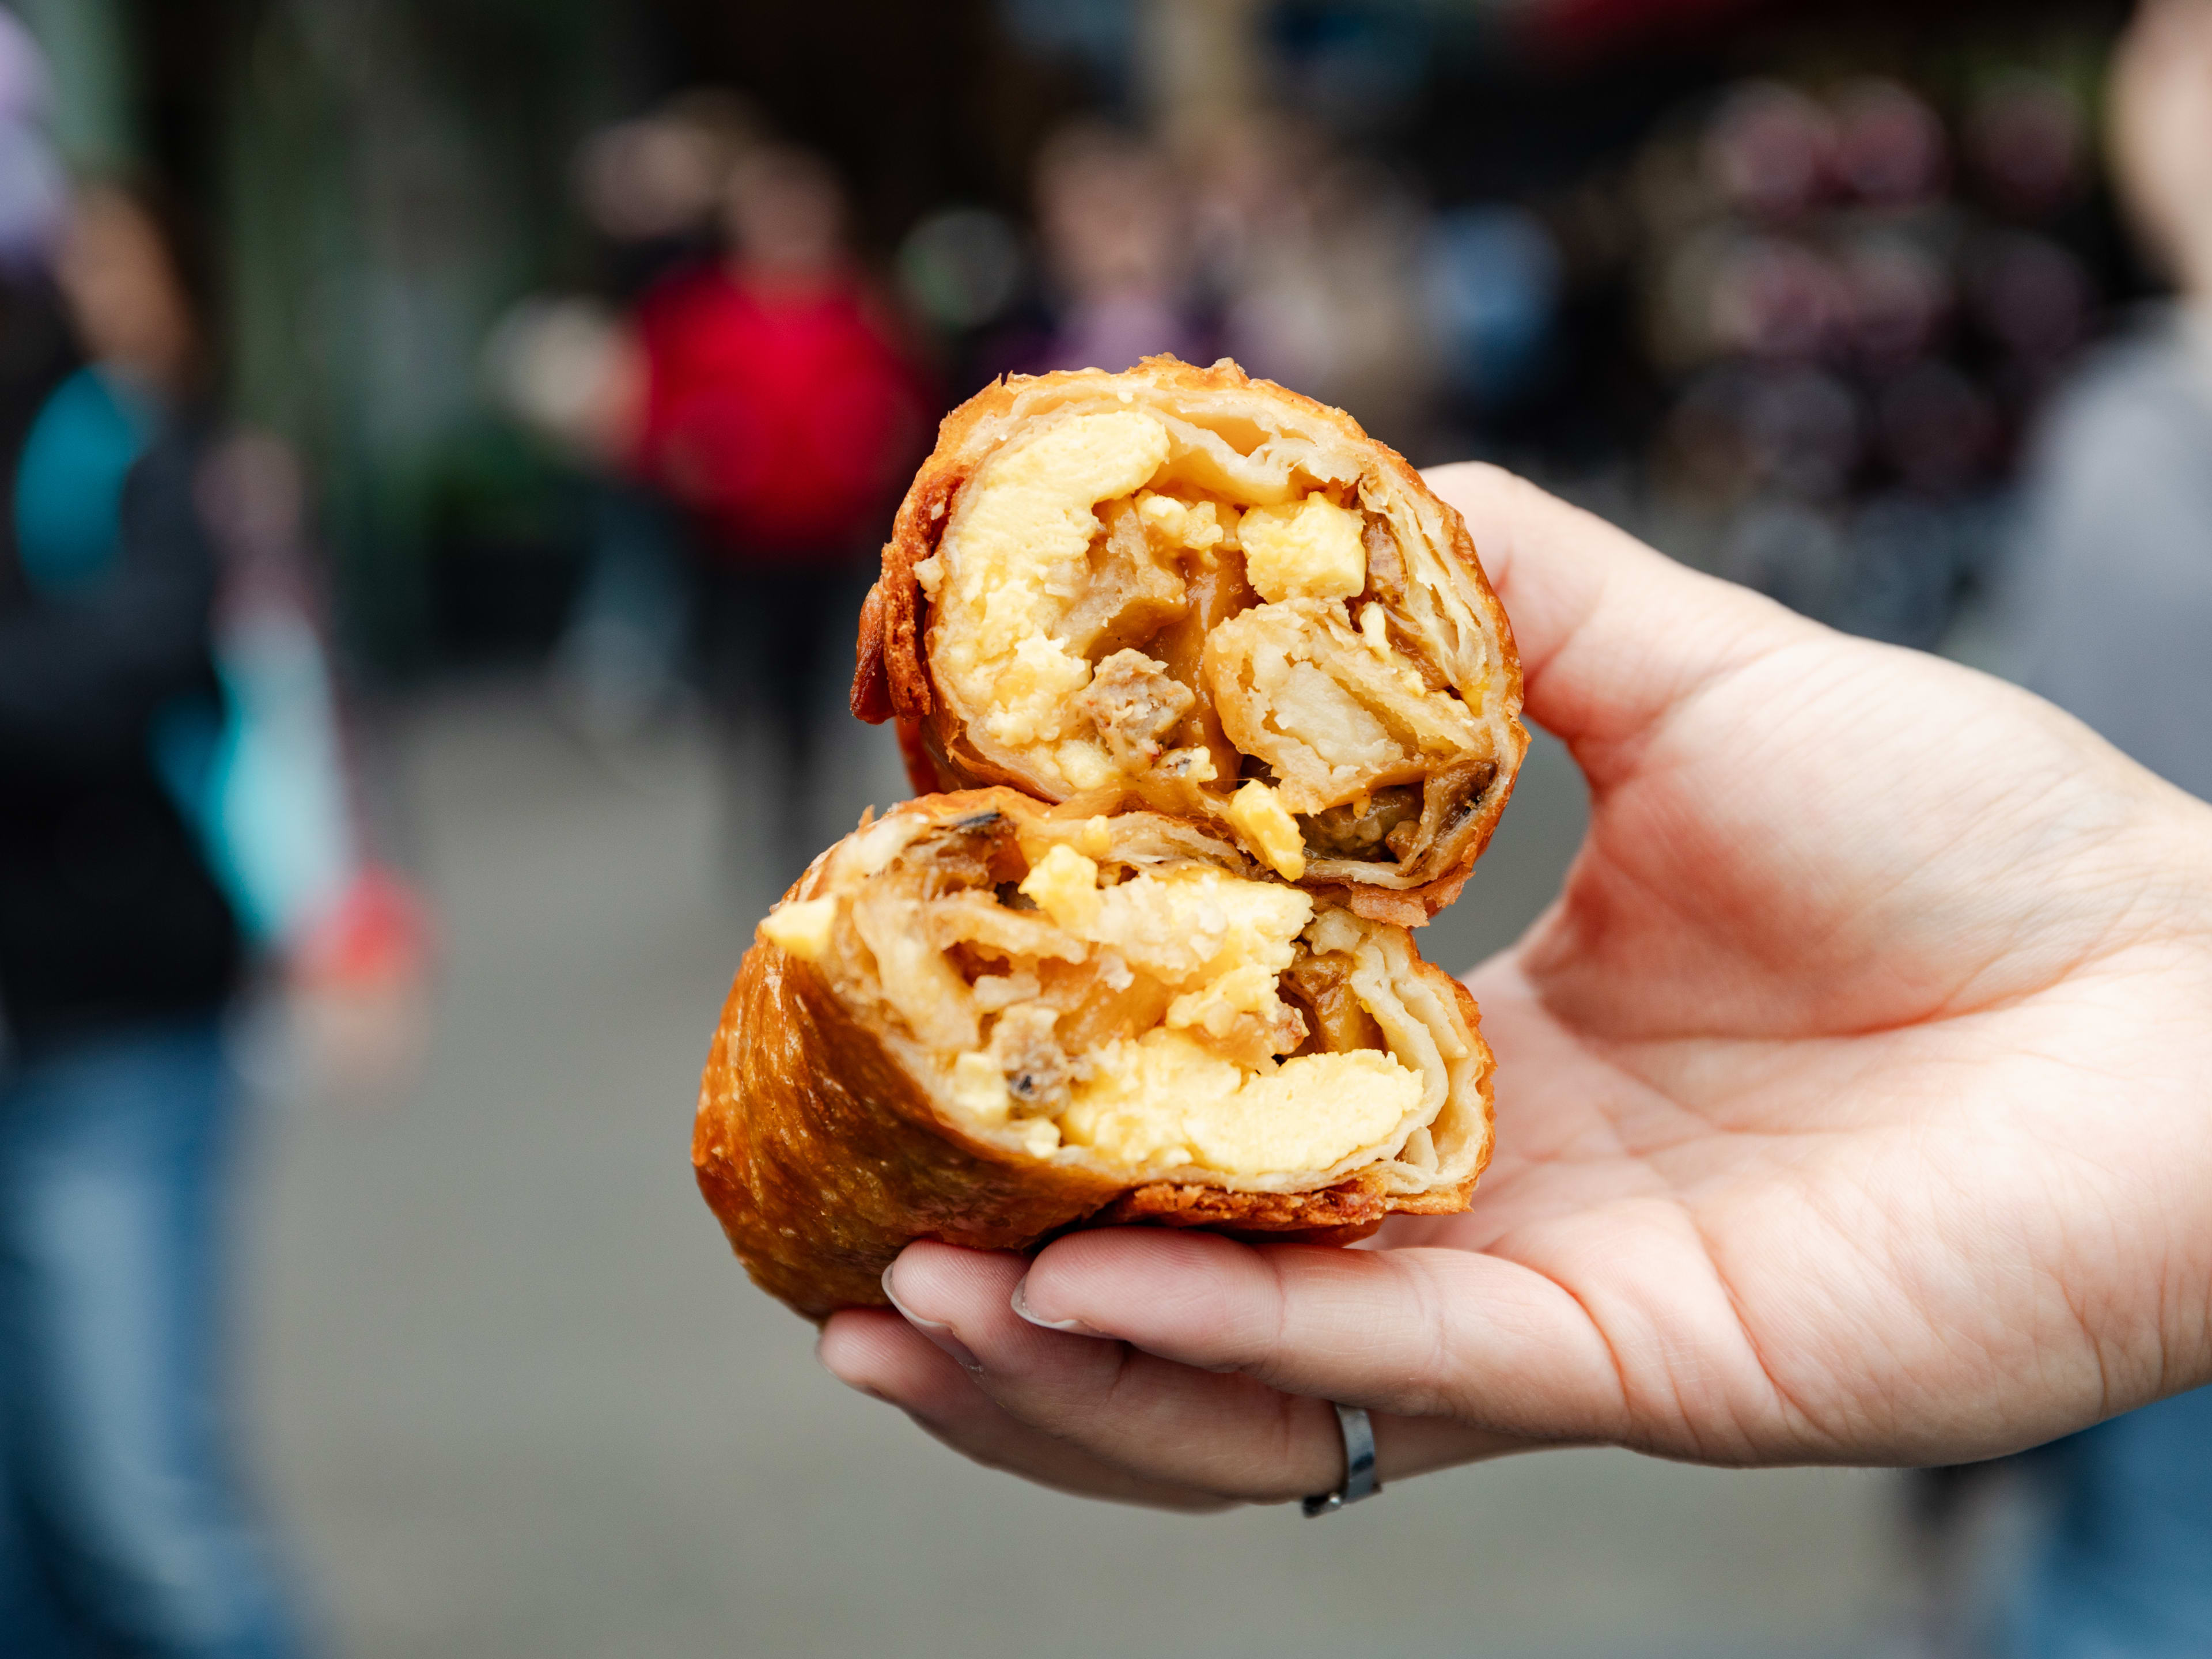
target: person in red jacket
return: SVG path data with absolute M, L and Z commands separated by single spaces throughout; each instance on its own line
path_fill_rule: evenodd
M 644 298 L 636 323 L 643 375 L 635 460 L 639 471 L 686 509 L 695 532 L 698 636 L 709 700 L 728 726 L 765 725 L 784 766 L 780 857 L 794 876 L 814 849 L 807 814 L 830 690 L 865 584 L 867 556 L 884 534 L 901 475 L 915 458 L 927 412 L 919 375 L 849 258 L 843 192 L 830 165 L 808 151 L 776 143 L 749 150 L 733 167 L 726 200 L 728 258 L 666 278 Z

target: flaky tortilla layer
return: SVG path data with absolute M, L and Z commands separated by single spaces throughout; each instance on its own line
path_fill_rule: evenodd
M 1127 884 L 1146 872 L 1218 872 L 1257 884 L 1273 880 L 1230 845 L 1149 813 L 1091 818 L 1045 808 L 1007 789 L 987 789 L 909 801 L 823 855 L 791 890 L 739 967 L 702 1083 L 692 1153 L 701 1188 L 755 1280 L 804 1314 L 818 1319 L 839 1306 L 881 1305 L 880 1273 L 906 1243 L 924 1237 L 985 1249 L 1024 1249 L 1066 1227 L 1136 1222 L 1204 1226 L 1246 1236 L 1344 1243 L 1367 1234 L 1389 1212 L 1438 1213 L 1463 1209 L 1490 1152 L 1491 1062 L 1472 997 L 1453 979 L 1419 960 L 1404 930 L 1322 908 L 1308 933 L 1322 945 L 1360 951 L 1370 987 L 1358 1007 L 1310 1003 L 1301 1024 L 1365 1020 L 1371 1005 L 1397 1030 L 1370 1036 L 1421 1074 L 1443 1078 L 1445 1097 L 1401 1127 L 1358 1167 L 1238 1176 L 1218 1170 L 1118 1168 L 1094 1147 L 1063 1142 L 1041 1152 L 1037 1116 L 979 1110 L 951 1055 L 923 1042 L 893 1003 L 851 926 L 851 895 L 864 890 L 871 868 L 908 880 L 902 860 L 941 845 L 946 870 L 981 859 L 967 890 L 927 873 L 927 890 L 963 902 L 989 903 L 989 878 L 1039 867 L 1054 850 L 1088 847 Z M 1028 905 L 1006 915 L 1039 930 L 1048 913 Z M 833 919 L 820 902 L 845 893 Z
M 861 619 L 852 708 L 871 722 L 894 718 L 917 790 L 1005 783 L 1048 800 L 1127 801 L 1206 822 L 1298 883 L 1374 919 L 1417 927 L 1456 896 L 1499 819 L 1527 746 L 1513 635 L 1462 521 L 1406 461 L 1341 413 L 1220 362 L 1206 369 L 1156 357 L 1125 374 L 1071 371 L 1000 381 L 952 412 L 904 501 Z M 1025 618 L 992 576 L 966 591 L 936 557 L 949 532 L 1065 561 L 1087 534 L 1097 549 L 1182 547 L 1184 564 L 1125 560 L 1115 607 L 1036 604 Z M 1077 494 L 1145 487 L 1024 521 L 1002 501 L 986 514 L 975 489 L 1041 501 L 1042 485 L 1078 474 Z M 993 462 L 1059 440 L 1062 453 L 990 483 Z M 1239 592 L 1225 599 L 1208 577 L 1217 558 Z M 1099 442 L 1079 441 L 1073 422 L 1088 422 Z M 977 645 L 978 629 L 1007 635 Z

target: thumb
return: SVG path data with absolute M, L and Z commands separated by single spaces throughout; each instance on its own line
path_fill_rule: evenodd
M 1462 463 L 1430 469 L 1424 474 L 1432 489 L 1463 516 L 1486 573 L 1510 616 L 1522 669 L 1527 714 L 1569 744 L 1595 785 L 1602 784 L 1609 752 L 1632 747 L 1680 704 L 1713 680 L 1774 648 L 1821 631 L 1760 595 L 1682 567 L 1603 520 L 1492 465 Z

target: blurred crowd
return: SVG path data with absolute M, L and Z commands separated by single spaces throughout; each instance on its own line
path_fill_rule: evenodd
M 1419 453 L 1439 407 L 1501 401 L 1540 356 L 1557 273 L 1549 240 L 1534 216 L 1510 208 L 1434 216 L 1395 174 L 1289 113 L 1223 122 L 1182 155 L 1125 126 L 1086 118 L 1057 130 L 1037 149 L 1024 219 L 971 203 L 925 215 L 878 272 L 856 249 L 845 186 L 823 158 L 773 133 L 751 104 L 726 92 L 693 90 L 591 137 L 574 167 L 575 198 L 603 256 L 595 292 L 530 295 L 504 316 L 486 346 L 487 373 L 502 403 L 590 478 L 592 543 L 579 599 L 554 660 L 562 701 L 586 732 L 616 740 L 652 721 L 684 688 L 700 696 L 732 750 L 757 742 L 784 782 L 777 884 L 798 873 L 820 839 L 808 802 L 857 613 L 893 505 L 943 410 L 998 375 L 1079 367 L 1125 368 L 1155 352 L 1203 362 L 1227 354 L 1251 371 L 1353 410 L 1378 434 Z
M 1036 148 L 1018 210 L 967 201 L 924 214 L 879 260 L 864 258 L 829 163 L 774 135 L 756 106 L 729 92 L 693 89 L 592 136 L 574 167 L 575 200 L 600 255 L 593 290 L 522 301 L 492 334 L 487 361 L 502 401 L 597 480 L 589 572 L 556 663 L 567 704 L 587 729 L 617 738 L 663 709 L 690 663 L 731 731 L 746 708 L 772 727 L 802 790 L 835 655 L 804 617 L 814 599 L 847 623 L 874 541 L 935 414 L 1002 374 L 1219 356 L 1351 412 L 1419 461 L 1492 453 L 1572 489 L 1589 477 L 1674 550 L 1852 632 L 1927 647 L 1996 585 L 2010 538 L 2019 458 L 2044 402 L 2108 317 L 2115 295 L 2085 97 L 2062 75 L 2002 59 L 1979 64 L 1947 99 L 1890 75 L 1720 83 L 1565 188 L 1439 207 L 1423 191 L 1419 158 L 1388 161 L 1308 114 L 1282 107 L 1221 116 L 1168 143 L 1091 117 L 1054 130 Z M 763 292 L 762 272 L 815 264 L 823 304 L 805 313 L 772 298 L 750 314 L 795 352 L 788 386 L 695 348 L 708 293 Z M 875 412 L 836 423 L 843 453 L 763 470 L 745 423 L 808 404 Z M 769 473 L 817 503 L 823 522 L 778 530 L 701 492 L 760 489 Z M 1595 289 L 1629 319 L 1606 364 L 1574 335 Z M 744 678 L 741 616 L 781 613 L 775 672 Z M 1601 453 L 1547 447 L 1542 405 L 1611 432 Z M 807 179 L 814 207 L 769 206 L 777 173 Z M 859 343 L 846 352 L 820 325 L 839 308 Z
M 408 886 L 370 856 L 323 615 L 299 460 L 282 440 L 222 422 L 219 322 L 198 227 L 155 189 L 121 179 L 69 180 L 48 145 L 46 62 L 13 15 L 0 11 L 0 1644 L 9 1655 L 290 1653 L 297 1639 L 282 1569 L 261 1538 L 233 1443 L 226 1348 L 228 1197 L 247 1113 L 240 1026 L 248 1006 L 288 1006 L 328 1043 L 329 1075 L 358 1082 L 407 1065 L 426 940 L 423 916 Z
M 1123 368 L 1155 351 L 1205 362 L 1226 354 L 1249 371 L 1352 411 L 1375 434 L 1416 454 L 1431 451 L 1445 410 L 1504 402 L 1534 366 L 1555 310 L 1558 256 L 1547 232 L 1532 214 L 1504 204 L 1434 212 L 1409 177 L 1291 111 L 1230 117 L 1204 128 L 1177 151 L 1105 122 L 1082 121 L 1050 135 L 1034 161 L 1029 224 L 971 205 L 926 216 L 902 240 L 895 264 L 908 302 L 932 326 L 962 393 L 999 374 L 1075 367 Z
M 1678 387 L 1654 447 L 1655 487 L 1675 506 L 1710 522 L 1721 570 L 1850 631 L 1928 647 L 1940 641 L 1957 594 L 2001 556 L 2002 494 L 2028 423 L 2094 325 L 2101 296 L 2063 233 L 2089 194 L 2084 112 L 2058 79 L 2014 68 L 1993 74 L 1954 122 L 1898 80 L 1856 79 L 1815 94 L 1777 82 L 1730 87 L 1700 125 L 1653 143 L 1638 160 L 1636 189 L 1644 242 L 1639 283 L 1652 359 Z
M 732 846 L 781 887 L 816 850 L 856 615 L 894 504 L 945 410 L 1001 374 L 1221 356 L 1352 413 L 1419 462 L 1493 453 L 1566 487 L 1612 479 L 1607 498 L 1674 552 L 1855 633 L 1935 647 L 1969 603 L 2000 615 L 2021 676 L 2186 788 L 2212 793 L 2212 5 L 2149 0 L 2118 59 L 2112 145 L 2120 194 L 2183 302 L 2124 321 L 2092 88 L 2046 66 L 1995 60 L 1935 85 L 1897 71 L 1722 80 L 1567 183 L 1490 200 L 1434 201 L 1418 154 L 1390 155 L 1302 106 L 1231 111 L 1164 139 L 1126 119 L 1072 118 L 1031 146 L 1019 199 L 950 201 L 871 245 L 838 168 L 729 89 L 690 88 L 587 136 L 566 174 L 590 257 L 582 279 L 514 302 L 482 347 L 492 398 L 565 468 L 582 504 L 583 574 L 550 664 L 557 706 L 594 743 L 617 746 L 694 703 L 724 744 L 730 789 L 773 833 Z M 222 1212 L 251 1097 L 240 1072 L 273 1008 L 305 1075 L 387 1090 L 419 1056 L 431 929 L 422 902 L 383 855 L 374 768 L 327 601 L 311 466 L 290 441 L 227 417 L 222 307 L 203 223 L 138 178 L 70 175 L 51 143 L 49 71 L 31 35 L 0 9 L 0 1648 L 9 1653 L 289 1653 L 297 1641 L 281 1562 L 263 1540 L 225 1428 Z M 2094 1632 L 2099 1596 L 2154 1600 L 2199 1568 L 2212 1524 L 2172 1472 L 2201 1471 L 2212 1429 L 2192 1396 L 2070 1443 L 2033 1466 L 2063 1522 L 2034 1593 L 2039 1629 Z M 1547 448 L 1540 409 L 1608 404 L 1608 453 Z M 1924 1481 L 1929 1562 L 1947 1562 L 1971 1480 Z M 1595 368 L 1574 331 L 1609 303 L 1627 320 Z
M 921 216 L 875 268 L 861 258 L 837 176 L 731 95 L 693 91 L 592 137 L 576 170 L 578 198 L 605 256 L 597 294 L 524 301 L 492 337 L 491 369 L 507 404 L 592 471 L 600 499 L 591 573 L 557 662 L 565 696 L 603 736 L 635 729 L 690 672 L 732 741 L 755 727 L 779 745 L 787 794 L 777 884 L 812 849 L 802 803 L 875 545 L 935 413 L 1000 374 L 1220 356 L 1335 405 L 1423 462 L 1487 450 L 1573 488 L 1579 470 L 1628 481 L 1607 498 L 1678 553 L 1840 628 L 1902 645 L 1942 645 L 1966 607 L 2002 612 L 2016 670 L 2187 787 L 2210 788 L 2212 687 L 2169 701 L 2205 661 L 2212 420 L 2202 321 L 2154 320 L 2081 375 L 2082 355 L 2114 327 L 2123 298 L 2085 86 L 2046 67 L 1997 59 L 1931 88 L 1899 73 L 1742 78 L 1713 86 L 1564 190 L 1440 207 L 1424 195 L 1417 158 L 1394 165 L 1291 108 L 1224 115 L 1165 140 L 1097 118 L 1063 125 L 1036 146 L 1019 208 L 957 202 Z M 2185 1587 L 2209 1525 L 2203 1492 L 2170 1472 L 2203 1470 L 2212 1402 L 2189 1395 L 1991 1473 L 1931 1472 L 1915 1487 L 1921 1652 L 2183 1652 L 2207 1632 Z M 2182 108 L 2212 83 L 2212 9 L 2194 0 L 2151 0 L 2120 62 L 2120 161 L 2141 229 L 2199 289 L 2207 175 L 2174 158 L 2212 155 L 2212 126 Z M 1647 406 L 1611 422 L 1617 453 L 1547 454 L 1538 405 L 1607 398 L 1629 382 Z M 1990 1489 L 2032 1492 L 2047 1522 L 2035 1570 L 1975 1554 Z M 1627 323 L 1597 373 L 1569 333 L 1605 287 Z

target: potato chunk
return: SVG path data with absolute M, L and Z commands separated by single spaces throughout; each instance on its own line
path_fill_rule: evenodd
M 1433 757 L 1463 754 L 1482 742 L 1482 732 L 1467 706 L 1449 691 L 1431 690 L 1416 672 L 1378 654 L 1351 626 L 1340 604 L 1296 599 L 1256 606 L 1218 625 L 1205 644 L 1202 673 L 1226 733 L 1240 751 L 1263 760 L 1278 775 L 1282 805 L 1292 813 L 1316 813 L 1389 785 L 1419 781 Z

